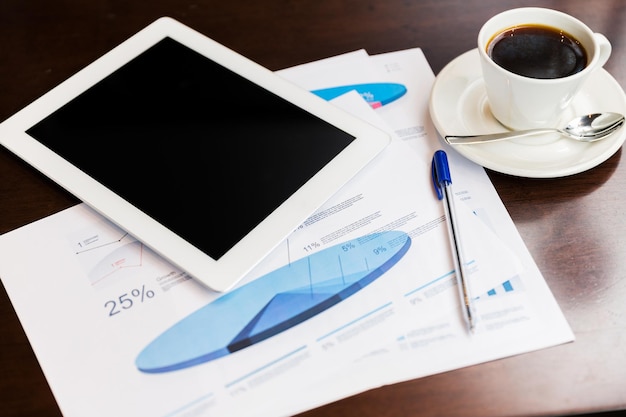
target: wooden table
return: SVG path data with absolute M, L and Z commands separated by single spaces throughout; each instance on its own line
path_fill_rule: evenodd
M 542 416 L 599 412 L 626 408 L 626 238 L 626 169 L 621 150 L 604 163 L 587 172 L 565 178 L 548 180 L 526 179 L 488 172 L 524 239 L 561 306 L 576 335 L 574 343 L 377 389 L 307 412 L 304 416 Z M 591 2 L 584 0 L 551 1 L 449 0 L 274 0 L 239 2 L 160 0 L 145 1 L 125 0 L 1 0 L 0 5 L 0 117 L 2 121 L 161 15 L 170 15 L 269 68 L 274 70 L 362 48 L 373 54 L 421 46 L 435 73 L 456 56 L 474 47 L 479 25 L 492 15 L 507 8 L 538 3 L 573 14 L 613 41 L 613 54 L 605 68 L 626 88 L 626 8 L 621 0 Z M 3 288 L 0 298 L 0 414 L 7 416 L 58 416 L 60 412 Z M 0 234 L 74 205 L 78 201 L 2 148 L 0 152 Z

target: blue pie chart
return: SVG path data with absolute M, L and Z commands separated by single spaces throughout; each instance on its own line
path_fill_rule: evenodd
M 146 346 L 137 356 L 136 365 L 140 371 L 151 373 L 169 372 L 211 361 L 248 347 L 282 332 L 322 312 L 354 294 L 375 280 L 396 264 L 410 248 L 411 240 L 406 233 L 399 231 L 387 231 L 364 236 L 326 248 L 275 270 L 222 296 L 192 313 L 172 326 Z

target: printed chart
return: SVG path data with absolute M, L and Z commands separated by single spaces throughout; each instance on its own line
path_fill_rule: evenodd
M 278 334 L 322 312 L 354 294 L 375 280 L 396 264 L 408 250 L 411 240 L 405 232 L 390 231 L 365 236 L 330 247 L 277 269 L 219 298 L 184 318 L 155 339 L 137 356 L 136 365 L 139 370 L 150 373 L 166 372 L 189 367 L 225 356 Z
M 143 244 L 127 233 L 113 225 L 102 222 L 97 228 L 82 230 L 67 237 L 71 244 L 80 263 L 87 273 L 90 282 L 93 287 L 100 284 L 121 271 L 143 267 L 144 248 Z
M 483 299 L 491 297 L 502 296 L 513 293 L 514 292 L 518 292 L 523 289 L 523 285 L 520 276 L 516 275 L 508 280 L 502 283 L 501 285 L 490 290 L 486 293 L 475 298 L 478 299 Z

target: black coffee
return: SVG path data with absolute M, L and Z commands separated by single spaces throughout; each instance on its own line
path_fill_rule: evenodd
M 581 43 L 570 35 L 552 27 L 537 25 L 524 25 L 509 29 L 495 36 L 488 44 L 487 53 L 495 63 L 512 72 L 523 76 L 540 79 L 548 79 L 561 78 L 574 74 L 583 70 L 587 64 L 587 54 Z

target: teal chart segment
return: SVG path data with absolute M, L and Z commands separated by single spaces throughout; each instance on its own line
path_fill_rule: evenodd
M 330 247 L 286 265 L 226 294 L 187 316 L 160 335 L 142 350 L 136 360 L 136 366 L 141 371 L 149 373 L 161 373 L 185 368 L 218 359 L 278 334 L 322 312 L 354 294 L 375 280 L 396 264 L 408 250 L 411 242 L 408 234 L 398 231 L 389 231 L 365 236 Z

